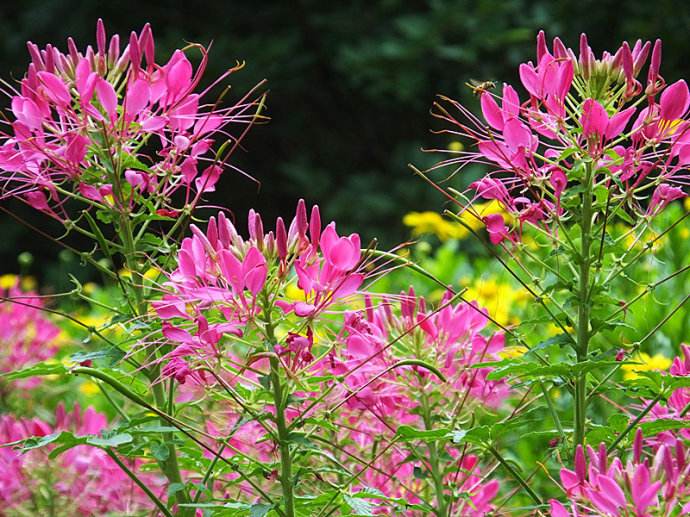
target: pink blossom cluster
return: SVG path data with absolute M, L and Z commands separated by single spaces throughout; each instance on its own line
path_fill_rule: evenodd
M 45 437 L 53 433 L 69 431 L 78 436 L 97 435 L 106 429 L 107 418 L 90 407 L 82 412 L 77 405 L 69 414 L 61 404 L 55 412 L 55 423 L 51 425 L 37 418 L 29 419 L 18 419 L 11 415 L 0 416 L 0 499 L 4 511 L 15 510 L 38 515 L 42 510 L 37 505 L 42 495 L 56 498 L 49 503 L 73 515 L 102 515 L 115 512 L 125 514 L 152 509 L 152 503 L 144 493 L 103 450 L 87 445 L 79 445 L 64 452 L 55 460 L 49 458 L 51 447 L 30 450 L 24 453 L 6 444 L 34 437 Z M 139 472 L 138 476 L 154 491 L 162 491 L 162 481 L 153 475 Z M 134 470 L 141 463 L 123 459 Z
M 551 500 L 551 516 L 558 517 L 601 515 L 616 517 L 632 511 L 636 515 L 669 515 L 671 511 L 679 510 L 678 515 L 690 514 L 690 458 L 686 443 L 688 436 L 688 429 L 666 430 L 644 438 L 642 430 L 637 428 L 629 460 L 625 463 L 617 456 L 610 458 L 605 445 L 601 444 L 596 451 L 588 446 L 586 452 L 581 446 L 577 447 L 574 463 L 574 470 L 563 468 L 560 472 L 560 479 L 566 495 L 571 501 L 572 514 L 559 501 Z M 642 419 L 643 423 L 658 421 L 687 420 L 684 411 L 690 401 L 689 388 L 676 388 L 666 399 L 664 404 L 644 401 L 644 406 L 651 404 L 650 413 Z M 690 348 L 683 343 L 680 356 L 675 357 L 668 373 L 668 377 L 687 377 L 690 373 Z M 589 468 L 585 459 L 589 457 Z
M 661 42 L 636 42 L 632 48 L 625 42 L 613 55 L 605 52 L 600 59 L 595 58 L 584 34 L 581 38 L 579 56 L 556 37 L 550 50 L 543 31 L 537 37 L 537 61 L 520 64 L 519 76 L 527 95 L 523 100 L 513 86 L 504 84 L 500 95 L 481 90 L 482 121 L 457 102 L 449 101 L 470 123 L 460 121 L 442 107 L 435 115 L 456 127 L 446 132 L 468 139 L 477 146 L 441 163 L 461 168 L 477 162 L 488 165 L 491 172 L 471 185 L 475 198 L 496 199 L 513 217 L 512 228 L 500 213 L 483 218 L 492 243 L 518 239 L 525 224 L 545 226 L 556 217 L 565 216 L 563 203 L 570 185 L 580 184 L 586 176 L 586 167 L 592 167 L 591 183 L 609 188 L 614 203 L 621 203 L 629 210 L 647 216 L 655 215 L 671 201 L 687 196 L 683 189 L 689 181 L 684 170 L 690 162 L 690 122 L 687 117 L 690 98 L 687 84 L 681 80 L 668 85 L 660 74 Z M 638 77 L 651 52 L 646 82 L 641 84 Z
M 165 204 L 175 192 L 182 189 L 187 204 L 196 193 L 213 191 L 225 164 L 216 159 L 212 146 L 217 135 L 228 136 L 227 128 L 230 123 L 249 123 L 252 103 L 244 99 L 234 106 L 223 108 L 202 101 L 209 91 L 234 70 L 228 71 L 201 92 L 197 91 L 207 64 L 207 49 L 198 45 L 190 46 L 201 52 L 201 62 L 195 70 L 184 50 L 176 50 L 165 64 L 156 63 L 153 33 L 148 23 L 139 34 L 133 32 L 123 51 L 118 34 L 108 41 L 103 23 L 99 20 L 96 33 L 96 48 L 89 46 L 81 53 L 72 39 L 68 39 L 68 50 L 65 54 L 50 44 L 43 50 L 28 42 L 31 62 L 18 90 L 10 92 L 11 108 L 6 128 L 0 132 L 0 179 L 3 197 L 20 197 L 34 207 L 57 217 L 64 217 L 53 210 L 61 206 L 66 191 L 102 206 L 117 203 L 130 208 L 145 196 L 155 200 L 161 216 L 176 213 Z M 129 195 L 111 195 L 122 190 L 126 185 Z M 148 154 L 151 149 L 157 150 L 155 158 Z
M 327 372 L 334 373 L 343 379 L 342 389 L 334 393 L 333 400 L 338 406 L 339 419 L 343 424 L 343 440 L 353 442 L 346 450 L 355 455 L 382 448 L 391 439 L 401 424 L 424 429 L 425 423 L 421 415 L 420 393 L 425 392 L 433 404 L 432 411 L 446 410 L 470 411 L 478 404 L 495 408 L 509 395 L 508 385 L 503 381 L 493 381 L 486 379 L 492 368 L 474 368 L 479 363 L 499 359 L 504 346 L 503 334 L 497 334 L 487 337 L 481 333 L 488 322 L 485 312 L 473 303 L 450 304 L 449 296 L 443 298 L 440 309 L 427 307 L 424 298 L 417 296 L 412 289 L 406 293 L 383 300 L 376 308 L 368 295 L 365 300 L 365 310 L 347 313 L 341 334 L 342 348 L 333 350 L 320 366 Z M 492 509 L 491 502 L 498 490 L 498 480 L 485 482 L 480 473 L 478 459 L 472 455 L 459 452 L 458 446 L 449 446 L 445 452 L 451 460 L 445 482 L 449 491 L 466 493 L 470 500 L 455 500 L 454 515 L 484 515 Z M 404 498 L 410 503 L 419 503 L 420 482 L 415 475 L 415 467 L 427 469 L 428 465 L 410 462 L 410 451 L 403 445 L 396 444 L 362 475 L 363 485 L 377 489 L 387 496 Z M 403 360 L 417 357 L 437 367 L 444 379 L 420 365 L 399 365 Z
M 21 279 L 17 278 L 15 285 L 5 290 L 0 289 L 2 296 L 13 301 L 0 301 L 0 372 L 6 373 L 52 358 L 57 352 L 58 348 L 56 342 L 60 329 L 42 313 L 41 309 L 44 305 L 43 301 L 36 293 L 23 291 L 19 285 Z M 25 388 L 40 382 L 40 378 L 32 378 L 14 382 L 18 385 Z
M 690 473 L 690 456 L 684 441 L 668 433 L 663 442 L 655 441 L 654 445 L 645 447 L 642 433 L 638 428 L 630 459 L 625 463 L 618 457 L 609 459 L 605 445 L 601 444 L 597 451 L 588 446 L 586 456 L 583 447 L 578 446 L 574 462 L 574 470 L 563 468 L 560 473 L 560 479 L 570 503 L 570 510 L 558 500 L 550 500 L 551 517 L 589 516 L 600 515 L 615 517 L 634 514 L 638 516 L 659 515 L 685 515 L 690 514 L 690 485 L 687 478 Z
M 177 346 L 168 354 L 164 373 L 182 382 L 191 372 L 187 359 L 206 360 L 225 357 L 221 341 L 224 335 L 242 336 L 256 327 L 256 318 L 261 314 L 271 313 L 274 307 L 280 310 L 279 318 L 285 318 L 292 314 L 304 322 L 302 331 L 289 333 L 284 343 L 274 343 L 276 352 L 290 368 L 300 368 L 311 362 L 312 321 L 336 302 L 354 293 L 362 283 L 360 239 L 358 235 L 338 236 L 334 222 L 322 229 L 319 208 L 314 206 L 308 218 L 305 202 L 300 201 L 294 218 L 288 228 L 280 217 L 275 229 L 265 233 L 262 218 L 252 210 L 248 215 L 248 239 L 241 237 L 233 223 L 221 212 L 210 219 L 206 233 L 192 224 L 192 236 L 183 240 L 177 258 L 178 266 L 163 285 L 164 296 L 153 304 L 163 322 L 163 337 Z M 289 299 L 285 293 L 286 284 L 295 281 L 302 294 L 302 300 Z
M 655 403 L 644 421 L 652 421 L 660 419 L 690 420 L 690 416 L 686 414 L 688 405 L 690 404 L 690 388 L 681 388 L 676 389 L 666 398 L 665 403 Z M 686 377 L 690 376 L 690 347 L 686 344 L 681 344 L 681 355 L 674 358 L 668 374 L 674 377 Z M 682 429 L 678 431 L 682 437 L 686 439 L 690 438 L 690 430 L 686 429 Z M 659 435 L 660 440 L 666 437 L 666 433 Z

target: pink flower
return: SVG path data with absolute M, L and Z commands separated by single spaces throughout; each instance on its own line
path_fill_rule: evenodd
M 491 243 L 497 244 L 507 239 L 510 239 L 509 231 L 501 214 L 491 214 L 483 218 L 484 220 Z
M 0 288 L 0 294 L 11 300 L 15 298 L 16 302 L 6 301 L 0 301 L 0 372 L 9 372 L 52 358 L 58 351 L 56 339 L 61 330 L 42 312 L 45 303 L 36 293 L 23 291 L 20 287 L 20 279 L 17 278 L 16 284 L 5 291 Z M 25 389 L 35 386 L 41 381 L 38 377 L 12 382 L 14 387 Z
M 127 150 L 129 162 L 142 164 L 131 169 L 126 180 L 137 187 L 136 195 L 122 196 L 128 204 L 134 205 L 155 192 L 167 205 L 178 190 L 184 189 L 186 204 L 205 192 L 212 192 L 224 168 L 214 162 L 200 172 L 197 165 L 203 161 L 214 161 L 213 140 L 219 134 L 228 135 L 231 126 L 240 121 L 242 128 L 255 105 L 245 97 L 235 106 L 225 107 L 203 102 L 204 93 L 235 70 L 229 70 L 205 90 L 197 92 L 207 61 L 206 48 L 197 47 L 201 53 L 200 65 L 195 70 L 184 51 L 176 50 L 166 64 L 155 64 L 153 35 L 150 26 L 146 25 L 139 34 L 132 33 L 127 46 L 121 52 L 118 35 L 113 36 L 109 46 L 99 45 L 96 52 L 89 46 L 83 54 L 70 39 L 66 55 L 49 45 L 44 51 L 32 44 L 28 45 L 32 60 L 18 92 L 10 100 L 14 118 L 0 136 L 0 164 L 3 186 L 0 197 L 20 197 L 39 210 L 49 213 L 61 204 L 53 185 L 59 183 L 65 190 L 89 187 L 97 191 L 112 179 L 100 160 L 98 151 L 108 142 L 109 148 Z M 97 40 L 105 38 L 100 22 L 97 26 Z M 156 154 L 155 161 L 146 155 L 150 150 Z M 96 196 L 85 198 L 100 202 Z

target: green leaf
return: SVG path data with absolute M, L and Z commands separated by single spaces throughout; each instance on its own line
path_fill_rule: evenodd
M 12 445 L 22 443 L 21 450 L 24 451 L 40 448 L 55 443 L 64 443 L 69 440 L 73 440 L 75 437 L 71 432 L 65 431 L 40 437 L 31 437 L 17 442 L 13 442 L 7 445 Z
M 68 372 L 67 368 L 60 362 L 42 362 L 32 366 L 1 375 L 5 378 L 9 380 L 21 379 L 29 377 L 52 375 L 61 375 Z
M 532 354 L 536 352 L 555 345 L 561 346 L 561 347 L 571 343 L 572 339 L 569 335 L 564 333 L 561 333 L 546 340 L 539 343 L 533 347 L 528 350 L 524 355 Z
M 649 437 L 653 436 L 665 431 L 669 430 L 690 429 L 690 422 L 686 421 L 671 419 L 658 419 L 658 420 L 643 423 L 639 426 L 642 431 L 644 436 Z
M 165 444 L 159 443 L 157 442 L 152 444 L 150 448 L 152 454 L 157 460 L 162 462 L 166 461 L 169 457 L 169 447 Z
M 447 429 L 420 430 L 407 425 L 403 425 L 398 427 L 395 435 L 402 441 L 411 441 L 415 440 L 432 441 L 451 437 L 451 432 Z
M 70 359 L 75 362 L 80 363 L 91 360 L 103 359 L 107 360 L 107 364 L 111 366 L 117 363 L 125 356 L 125 352 L 115 347 L 110 347 L 106 349 L 102 349 L 90 352 L 78 352 L 70 356 Z
M 86 444 L 92 445 L 103 448 L 106 447 L 117 447 L 124 444 L 133 442 L 133 437 L 128 433 L 121 433 L 106 437 L 101 437 L 93 436 L 86 439 Z
M 252 505 L 249 513 L 250 517 L 262 517 L 266 516 L 273 507 L 272 505 L 263 503 L 258 503 Z
M 347 495 L 343 496 L 345 502 L 352 512 L 351 516 L 352 515 L 359 516 L 373 516 L 374 507 L 369 501 L 359 498 L 354 497 Z
M 630 421 L 629 417 L 623 414 L 613 414 L 608 419 L 608 423 L 611 429 L 617 432 L 620 432 L 624 430 Z
M 168 486 L 167 493 L 169 497 L 170 497 L 183 490 L 184 490 L 185 486 L 183 483 L 172 483 Z

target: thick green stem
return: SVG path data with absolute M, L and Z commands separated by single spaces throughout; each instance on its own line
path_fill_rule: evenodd
M 435 514 L 439 517 L 448 517 L 448 502 L 445 495 L 443 475 L 443 471 L 440 465 L 438 448 L 435 442 L 430 442 L 428 446 L 429 462 L 434 488 L 436 499 L 436 505 Z M 428 397 L 424 389 L 421 389 L 421 396 L 423 419 L 426 430 L 432 430 L 433 426 L 429 404 Z
M 159 464 L 164 475 L 171 484 L 184 484 L 181 475 L 178 463 L 173 433 L 168 432 L 162 434 L 162 438 L 167 447 L 168 453 L 166 460 L 159 460 Z M 154 384 L 152 388 L 156 405 L 159 409 L 164 409 L 166 402 L 162 384 L 159 382 Z M 190 502 L 186 488 L 177 491 L 175 497 L 178 503 L 182 504 Z M 180 516 L 192 515 L 193 509 L 182 507 L 179 511 Z M 165 425 L 168 423 L 165 419 L 161 418 L 161 425 Z
M 116 181 L 114 192 L 115 197 L 120 208 L 120 219 L 118 227 L 118 233 L 123 249 L 125 263 L 130 273 L 130 283 L 135 299 L 135 317 L 145 315 L 147 309 L 143 289 L 141 271 L 136 256 L 136 244 L 134 238 L 134 233 L 130 219 L 125 207 L 124 199 L 119 188 L 119 181 Z M 177 484 L 184 485 L 179 467 L 173 433 L 163 433 L 161 437 L 167 448 L 167 458 L 158 460 L 161 470 L 170 484 Z M 152 383 L 152 390 L 156 407 L 164 412 L 168 406 L 164 390 L 164 386 L 160 379 L 160 367 L 157 363 L 148 373 Z M 191 501 L 185 487 L 175 493 L 175 501 L 179 504 L 187 504 Z M 186 507 L 180 507 L 178 514 L 185 517 L 191 515 L 195 509 Z M 161 418 L 161 425 L 167 424 L 166 419 Z M 118 177 L 117 173 L 113 176 Z
M 282 489 L 284 510 L 286 517 L 295 517 L 293 484 L 292 475 L 292 459 L 289 444 L 289 433 L 286 422 L 285 413 L 286 398 L 284 394 L 280 376 L 280 367 L 277 358 L 271 358 L 271 381 L 276 409 L 276 421 L 280 455 L 281 467 L 280 480 Z
M 274 354 L 270 359 L 270 376 L 276 414 L 275 417 L 281 466 L 280 473 L 280 479 L 285 517 L 295 517 L 294 491 L 292 469 L 292 458 L 290 448 L 289 429 L 286 421 L 285 412 L 288 398 L 285 392 L 280 373 L 281 366 L 278 358 Z M 266 336 L 270 347 L 276 343 L 274 328 L 269 316 L 266 322 Z M 270 314 L 270 309 L 266 309 L 266 314 Z
M 578 308 L 576 343 L 576 354 L 578 363 L 586 361 L 588 356 L 590 333 L 590 307 L 591 303 L 590 290 L 591 249 L 592 229 L 592 175 L 590 166 L 587 170 L 583 186 L 584 188 L 580 226 L 581 230 L 581 243 L 579 267 Z M 586 383 L 587 373 L 583 371 L 577 374 L 575 381 L 574 419 L 574 446 L 584 443 L 586 432 L 586 414 L 587 402 Z
M 172 517 L 172 515 L 163 503 L 146 485 L 137 475 L 122 462 L 111 448 L 108 448 L 104 450 L 113 460 L 130 478 L 151 500 L 158 508 L 161 513 L 166 517 Z

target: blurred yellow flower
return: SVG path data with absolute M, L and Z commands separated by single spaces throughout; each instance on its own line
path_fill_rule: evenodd
M 292 282 L 286 286 L 285 290 L 285 294 L 288 299 L 295 301 L 302 301 L 306 300 L 304 291 L 298 287 L 296 283 Z
M 17 282 L 17 275 L 9 274 L 0 275 L 0 289 L 9 289 L 15 286 Z
M 82 287 L 84 294 L 89 295 L 89 296 L 95 293 L 98 288 L 97 284 L 93 282 L 86 282 Z
M 511 359 L 520 357 L 524 355 L 528 351 L 527 347 L 519 345 L 510 346 L 506 347 L 497 354 L 503 359 Z
M 62 329 L 52 342 L 56 346 L 61 347 L 73 343 L 74 339 L 66 330 Z
M 96 395 L 100 391 L 97 384 L 92 381 L 88 380 L 81 383 L 79 387 L 79 391 L 83 394 L 87 396 L 91 396 Z
M 435 235 L 442 241 L 450 239 L 465 239 L 470 233 L 468 227 L 475 231 L 481 229 L 484 225 L 482 218 L 492 214 L 498 213 L 509 216 L 496 200 L 483 203 L 475 203 L 468 209 L 463 211 L 459 216 L 463 224 L 443 218 L 440 214 L 432 211 L 418 212 L 410 212 L 403 217 L 403 223 L 407 226 L 412 228 L 413 235 L 431 234 Z
M 79 317 L 79 321 L 85 325 L 98 329 L 104 326 L 110 322 L 112 316 L 105 314 L 86 314 L 86 315 Z
M 500 282 L 494 277 L 476 279 L 471 285 L 467 285 L 467 290 L 463 298 L 470 300 L 474 300 L 482 307 L 486 309 L 491 317 L 499 323 L 504 326 L 516 324 L 519 322 L 517 318 L 513 313 L 514 309 L 524 306 L 530 298 L 529 293 L 523 288 L 514 288 L 511 284 Z
M 637 353 L 631 360 L 640 364 L 627 364 L 622 366 L 625 380 L 633 380 L 640 377 L 637 372 L 652 371 L 661 371 L 666 370 L 671 366 L 672 362 L 670 359 L 661 354 L 655 354 L 653 357 L 646 353 Z
M 424 212 L 410 212 L 403 217 L 403 224 L 412 228 L 413 235 L 431 234 L 435 235 L 442 241 L 450 239 L 461 239 L 467 236 L 469 232 L 460 224 L 446 220 L 440 214 L 430 211 Z
M 461 142 L 457 141 L 451 141 L 448 145 L 448 149 L 453 152 L 460 152 L 464 150 L 464 146 Z

